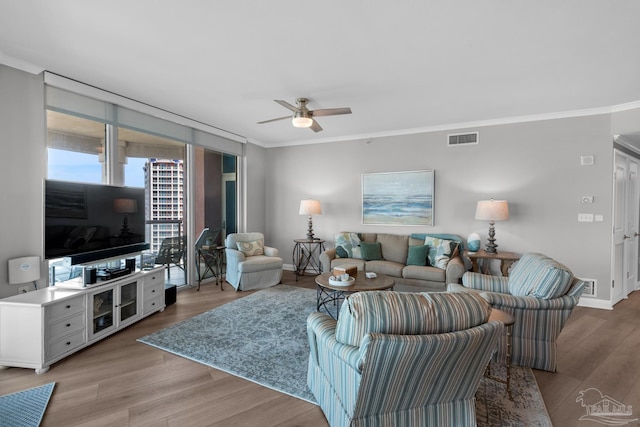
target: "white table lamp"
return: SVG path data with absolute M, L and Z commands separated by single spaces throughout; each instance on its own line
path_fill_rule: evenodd
M 490 225 L 489 230 L 489 236 L 485 251 L 490 254 L 497 254 L 497 244 L 495 244 L 495 229 L 494 227 L 495 221 L 504 221 L 509 219 L 509 213 L 508 202 L 504 200 L 496 200 L 492 199 L 490 200 L 478 201 L 475 215 L 475 219 L 480 220 L 488 220 Z
M 318 200 L 307 199 L 300 202 L 299 215 L 308 215 L 308 223 L 307 240 L 314 240 L 313 228 L 312 223 L 312 215 L 322 215 L 320 203 Z

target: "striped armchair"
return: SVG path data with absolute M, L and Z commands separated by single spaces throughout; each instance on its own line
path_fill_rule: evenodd
M 511 362 L 516 365 L 554 372 L 557 368 L 557 339 L 572 311 L 578 302 L 586 282 L 576 279 L 569 269 L 563 265 L 544 255 L 536 253 L 530 253 L 522 256 L 520 260 L 513 266 L 509 277 L 493 276 L 470 272 L 465 273 L 462 278 L 463 285 L 448 284 L 448 291 L 476 291 L 495 308 L 512 314 L 515 320 L 512 330 L 512 341 Z M 506 359 L 506 336 L 503 336 L 496 356 L 502 360 Z
M 343 304 L 337 322 L 324 313 L 311 313 L 307 322 L 310 350 L 308 373 L 308 384 L 331 426 L 379 426 L 439 425 L 476 426 L 475 394 L 482 375 L 496 347 L 503 328 L 500 322 L 487 322 L 490 311 L 489 305 L 477 295 L 469 293 L 404 293 L 381 291 L 353 293 Z

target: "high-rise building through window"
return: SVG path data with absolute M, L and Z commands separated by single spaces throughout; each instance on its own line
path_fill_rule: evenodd
M 176 236 L 183 235 L 182 222 L 184 214 L 184 160 L 150 158 L 145 167 L 145 178 L 148 197 L 147 204 L 147 218 L 153 221 L 166 221 L 166 223 L 153 223 L 149 225 L 149 241 L 152 252 L 157 253 L 163 239 Z

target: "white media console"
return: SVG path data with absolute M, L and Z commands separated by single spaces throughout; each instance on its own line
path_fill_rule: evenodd
M 83 286 L 82 278 L 58 285 L 6 298 L 0 300 L 0 366 L 32 368 L 39 374 L 46 372 L 52 364 L 158 311 L 165 310 L 164 272 L 163 266 L 149 270 L 138 271 L 114 279 Z

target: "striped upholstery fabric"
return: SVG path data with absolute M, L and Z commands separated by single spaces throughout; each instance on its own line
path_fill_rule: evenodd
M 530 253 L 522 256 L 520 260 L 515 264 L 509 277 L 509 293 L 515 296 L 525 296 L 529 295 L 546 299 L 555 298 L 564 294 L 571 283 L 573 276 L 570 270 L 563 265 L 544 255 L 536 253 Z
M 443 333 L 469 328 L 487 322 L 490 310 L 489 305 L 478 295 L 466 293 L 405 293 L 383 291 L 361 292 L 351 295 L 342 305 L 336 332 L 336 338 L 339 342 L 359 347 L 363 338 L 369 333 L 401 334 L 410 335 Z
M 566 267 L 541 254 L 525 254 L 513 269 L 508 281 L 513 280 L 513 273 L 517 273 L 516 266 L 521 269 L 515 279 L 522 280 L 526 277 L 530 282 L 517 284 L 518 292 L 529 289 L 525 296 L 514 295 L 503 289 L 506 278 L 466 272 L 463 278 L 463 286 L 474 291 L 485 291 L 480 293 L 492 307 L 510 313 L 515 319 L 512 332 L 511 362 L 516 365 L 554 372 L 557 368 L 557 339 L 578 300 L 586 283 L 570 275 L 568 285 L 563 283 L 571 273 Z M 497 357 L 501 360 L 506 359 L 506 335 L 498 347 Z M 459 290 L 460 286 L 448 288 L 452 290 Z M 509 284 L 509 290 L 515 289 Z M 562 295 L 558 294 L 562 288 Z M 524 265 L 519 264 L 524 260 Z
M 453 332 L 434 334 L 389 334 L 374 332 L 364 334 L 358 346 L 341 343 L 337 338 L 337 322 L 323 313 L 312 313 L 307 322 L 310 348 L 308 384 L 331 426 L 472 426 L 476 424 L 474 396 L 481 377 L 503 331 L 503 325 L 498 322 L 482 322 L 478 325 Z M 454 313 L 471 317 L 480 316 L 487 307 L 475 297 L 469 298 L 443 293 L 429 300 L 425 295 L 418 295 L 430 304 L 443 304 L 442 320 Z M 381 309 L 387 319 L 395 319 L 386 303 L 395 304 L 392 308 L 402 315 L 403 310 L 416 308 L 415 294 L 400 294 L 406 296 L 396 299 L 364 298 L 362 303 L 374 303 L 367 308 L 374 313 Z M 468 303 L 472 306 L 467 311 L 459 305 Z
M 462 282 L 463 286 L 473 289 L 504 293 L 509 293 L 509 277 L 493 276 L 472 272 L 465 272 L 462 277 Z

